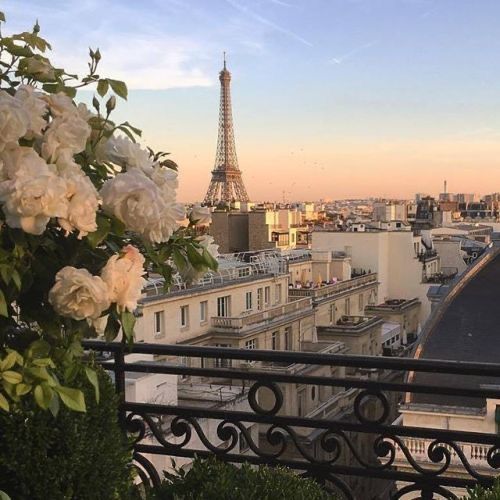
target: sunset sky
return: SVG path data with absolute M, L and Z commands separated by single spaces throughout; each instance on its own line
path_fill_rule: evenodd
M 43 35 L 53 42 L 53 61 L 71 71 L 83 71 L 89 46 L 100 47 L 103 56 L 101 74 L 127 81 L 131 90 L 128 103 L 120 102 L 117 115 L 144 129 L 144 141 L 154 148 L 171 152 L 180 167 L 180 201 L 202 200 L 208 185 L 213 165 L 217 133 L 219 91 L 218 72 L 221 68 L 223 50 L 228 51 L 228 68 L 232 73 L 233 108 L 238 156 L 247 190 L 253 200 L 282 200 L 284 191 L 287 200 L 375 196 L 410 197 L 416 192 L 438 193 L 446 177 L 450 192 L 500 192 L 500 2 L 496 0 L 137 0 L 2 0 L 0 4 L 8 19 L 6 32 L 29 28 L 38 17 Z

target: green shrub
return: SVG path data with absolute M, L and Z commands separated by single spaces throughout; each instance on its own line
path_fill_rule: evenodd
M 117 400 L 111 380 L 104 371 L 98 369 L 100 386 L 100 403 L 96 404 L 94 390 L 83 374 L 74 384 L 83 390 L 87 404 L 87 413 L 73 412 L 62 405 L 56 419 L 47 411 L 41 410 L 30 398 L 22 401 L 20 410 L 8 414 L 0 411 L 0 488 L 14 500 L 58 500 L 67 499 L 90 500 L 106 500 L 127 498 L 132 480 L 130 467 L 131 453 L 117 420 Z
M 214 458 L 205 460 L 195 459 L 189 472 L 178 470 L 176 475 L 165 473 L 165 479 L 160 487 L 153 496 L 154 500 L 320 500 L 324 500 L 333 498 L 311 479 L 305 479 L 282 467 L 273 468 L 262 466 L 253 469 L 249 464 L 244 464 L 240 467 L 225 463 Z
M 465 500 L 500 500 L 500 480 L 496 478 L 494 485 L 490 488 L 484 488 L 478 485 L 476 488 L 469 490 L 468 495 L 462 498 Z

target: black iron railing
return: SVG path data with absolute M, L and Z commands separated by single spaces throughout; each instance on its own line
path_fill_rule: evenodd
M 483 403 L 486 399 L 500 399 L 500 386 L 486 385 L 439 383 L 439 376 L 450 374 L 478 381 L 487 377 L 489 381 L 500 380 L 500 364 L 474 363 L 281 351 L 268 351 L 175 345 L 137 344 L 130 348 L 118 343 L 86 341 L 84 347 L 109 355 L 102 365 L 114 373 L 117 391 L 121 395 L 120 418 L 128 433 L 134 436 L 134 457 L 143 480 L 158 484 L 163 466 L 159 461 L 162 457 L 186 457 L 216 455 L 225 461 L 288 466 L 302 474 L 314 478 L 346 499 L 397 499 L 408 493 L 416 495 L 404 498 L 458 498 L 457 488 L 466 488 L 476 484 L 491 485 L 500 463 L 500 435 L 473 430 L 463 431 L 402 425 L 400 409 L 412 404 L 412 395 L 465 398 L 481 402 L 467 409 L 481 419 Z M 200 390 L 197 402 L 193 396 L 165 404 L 127 400 L 126 382 L 137 377 L 136 373 L 178 375 L 179 388 L 211 387 L 208 400 Z M 406 381 L 409 374 L 437 374 L 432 384 Z M 155 355 L 155 361 L 125 361 L 128 353 Z M 221 390 L 220 400 L 212 396 Z

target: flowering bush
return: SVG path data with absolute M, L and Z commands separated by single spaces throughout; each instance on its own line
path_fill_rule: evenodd
M 167 289 L 176 270 L 190 279 L 216 267 L 214 244 L 206 237 L 198 238 L 193 228 L 196 224 L 209 222 L 210 212 L 198 206 L 191 211 L 188 227 L 179 227 L 178 221 L 185 218 L 184 207 L 176 202 L 177 166 L 164 154 L 143 148 L 136 141 L 142 132 L 127 122 L 116 123 L 110 119 L 118 98 L 127 99 L 127 87 L 123 82 L 99 76 L 96 71 L 101 57 L 99 50 L 90 50 L 89 73 L 81 79 L 53 66 L 45 54 L 51 47 L 39 34 L 38 23 L 31 31 L 0 38 L 0 410 L 9 411 L 24 397 L 33 396 L 39 407 L 57 413 L 60 401 L 73 410 L 86 411 L 83 392 L 70 385 L 83 372 L 99 394 L 96 373 L 81 347 L 81 338 L 97 335 L 97 325 L 101 326 L 106 340 L 133 338 L 134 312 L 148 273 L 163 275 Z M 75 102 L 77 91 L 83 87 L 95 90 L 91 110 L 84 104 Z M 0 24 L 6 21 L 0 12 Z

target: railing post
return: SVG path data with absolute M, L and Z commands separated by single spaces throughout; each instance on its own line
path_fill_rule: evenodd
M 125 423 L 126 415 L 124 407 L 125 399 L 125 376 L 124 349 L 124 345 L 125 344 L 121 343 L 119 349 L 114 351 L 114 360 L 115 366 L 114 370 L 115 380 L 115 391 L 118 396 L 118 417 L 119 423 L 125 431 Z

